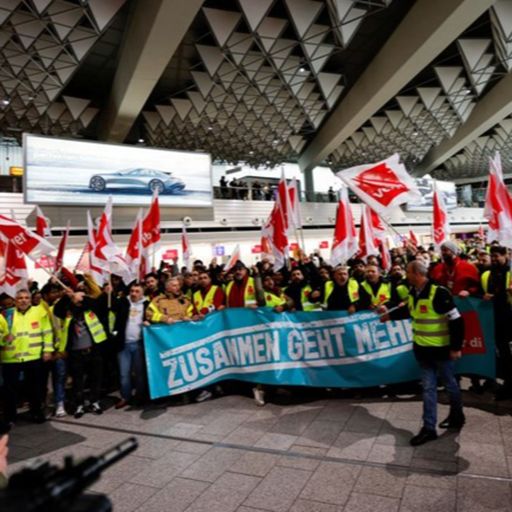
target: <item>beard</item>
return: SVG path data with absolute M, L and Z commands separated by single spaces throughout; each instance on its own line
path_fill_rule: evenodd
M 454 257 L 451 255 L 443 255 L 442 258 L 443 262 L 449 264 L 453 263 Z

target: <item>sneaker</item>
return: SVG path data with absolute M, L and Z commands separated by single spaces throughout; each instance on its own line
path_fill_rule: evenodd
M 85 413 L 86 412 L 84 406 L 85 405 L 79 405 L 76 409 L 74 414 L 74 418 L 78 419 L 82 417 Z
M 60 417 L 64 417 L 66 416 L 66 412 L 64 407 L 64 403 L 63 402 L 59 402 L 56 409 L 55 416 L 59 418 Z
M 212 393 L 210 391 L 206 390 L 202 390 L 196 398 L 195 401 L 199 403 L 207 400 L 211 398 L 212 397 Z
M 435 431 L 427 429 L 423 426 L 419 433 L 410 440 L 410 444 L 413 446 L 418 446 L 422 445 L 426 443 L 437 439 L 437 434 Z
M 253 391 L 254 399 L 257 405 L 260 406 L 264 406 L 265 404 L 264 396 L 265 394 L 263 389 L 260 389 L 256 387 L 251 391 Z
M 97 401 L 89 405 L 89 411 L 93 413 L 93 414 L 100 415 L 103 413 L 103 410 L 99 402 Z
M 448 417 L 443 421 L 439 425 L 440 428 L 446 429 L 461 430 L 465 423 L 465 417 L 463 413 L 459 412 L 460 413 L 450 413 Z

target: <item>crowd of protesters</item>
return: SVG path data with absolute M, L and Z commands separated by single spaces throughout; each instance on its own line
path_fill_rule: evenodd
M 44 423 L 50 412 L 59 417 L 72 414 L 78 419 L 86 413 L 103 414 L 105 396 L 113 393 L 118 397 L 115 409 L 143 405 L 149 402 L 143 340 L 143 326 L 152 324 L 199 321 L 212 312 L 228 308 L 247 308 L 270 307 L 277 311 L 346 311 L 350 314 L 363 310 L 389 311 L 408 300 L 411 282 L 407 278 L 411 261 L 419 262 L 412 270 L 421 272 L 423 267 L 431 281 L 446 288 L 452 296 L 463 297 L 474 296 L 493 302 L 499 381 L 472 378 L 470 392 L 492 391 L 496 400 L 512 398 L 512 358 L 509 344 L 511 336 L 507 324 L 512 308 L 509 255 L 506 249 L 495 244 L 485 246 L 477 237 L 463 244 L 459 239 L 445 242 L 438 253 L 432 248 L 415 247 L 411 244 L 391 250 L 391 268 L 387 271 L 382 270 L 379 256 L 370 256 L 365 260 L 354 258 L 345 265 L 331 267 L 317 254 L 296 256 L 284 268 L 274 269 L 270 260 L 264 259 L 249 269 L 240 260 L 228 273 L 215 259 L 208 265 L 196 260 L 191 270 L 163 264 L 157 271 L 147 274 L 142 282 L 125 283 L 115 275 L 102 288 L 88 275 L 74 274 L 64 269 L 59 277 L 66 288 L 52 278 L 39 289 L 34 282 L 29 289 L 20 289 L 14 297 L 0 296 L 0 324 L 2 392 L 2 409 L 5 420 L 14 425 L 19 407 L 28 401 L 31 420 Z M 217 386 L 186 395 L 187 400 L 203 401 L 223 391 Z M 252 389 L 257 405 L 265 405 L 265 388 L 256 384 Z M 462 336 L 454 336 L 451 348 L 461 350 Z

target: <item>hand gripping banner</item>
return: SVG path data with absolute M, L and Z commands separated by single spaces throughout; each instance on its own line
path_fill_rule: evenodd
M 228 379 L 275 385 L 356 388 L 419 380 L 420 370 L 414 356 L 410 320 L 381 322 L 375 313 L 367 311 L 349 315 L 345 312 L 310 312 L 276 313 L 270 308 L 255 309 L 230 309 L 212 313 L 200 322 L 182 322 L 170 325 L 154 325 L 144 328 L 145 353 L 151 399 L 182 393 Z M 466 330 L 464 356 L 457 364 L 457 373 L 474 374 L 491 378 L 495 377 L 495 356 L 492 305 L 488 302 L 469 298 L 456 301 L 465 321 Z

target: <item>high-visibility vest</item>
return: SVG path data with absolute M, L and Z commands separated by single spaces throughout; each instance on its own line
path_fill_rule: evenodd
M 412 320 L 413 340 L 416 344 L 426 347 L 439 347 L 448 346 L 450 343 L 448 320 L 444 314 L 436 313 L 433 306 L 434 297 L 438 286 L 432 284 L 428 298 L 419 299 L 414 305 L 414 296 L 409 294 L 408 304 Z
M 163 319 L 167 316 L 175 320 L 179 321 L 193 316 L 193 306 L 192 304 L 185 295 L 176 298 L 161 294 L 152 300 L 146 311 L 146 318 L 154 323 L 158 323 L 164 321 Z
M 347 284 L 347 289 L 350 302 L 355 303 L 359 298 L 359 284 L 355 278 L 349 278 Z M 322 306 L 323 309 L 327 309 L 328 305 L 328 300 L 332 293 L 334 289 L 335 285 L 334 281 L 330 280 L 325 282 L 324 287 L 324 296 Z
M 107 335 L 102 324 L 95 313 L 89 309 L 84 312 L 84 320 L 93 341 L 96 344 L 102 343 L 107 339 Z M 61 320 L 61 327 L 59 331 L 58 338 L 56 345 L 56 350 L 59 352 L 65 352 L 67 347 L 69 332 L 69 328 L 73 317 L 70 315 Z
M 481 276 L 481 283 L 484 293 L 488 293 L 489 287 L 489 281 L 491 273 L 491 272 L 492 271 L 488 270 L 484 272 L 483 272 Z M 511 282 L 511 272 L 507 270 L 505 283 L 506 289 L 509 289 Z M 512 304 L 512 296 L 509 294 L 507 294 L 508 302 Z
M 249 277 L 247 281 L 246 286 L 244 292 L 244 305 L 245 307 L 257 305 L 256 292 L 254 278 Z M 234 281 L 230 281 L 227 285 L 226 290 L 226 304 L 229 308 L 229 297 L 232 289 L 234 285 Z
M 409 293 L 409 288 L 403 283 L 399 283 L 396 287 L 396 291 L 401 301 L 405 301 L 408 297 L 410 292 Z
M 193 302 L 197 312 L 201 312 L 201 310 L 206 309 L 210 312 L 215 310 L 214 299 L 215 295 L 217 291 L 218 287 L 217 285 L 212 285 L 203 299 L 201 290 L 196 291 L 193 295 Z
M 303 311 L 312 311 L 321 310 L 322 306 L 319 302 L 315 303 L 310 301 L 309 297 L 313 290 L 310 285 L 307 285 L 301 289 L 301 300 Z
M 379 287 L 377 294 L 374 294 L 373 290 L 370 284 L 366 280 L 361 283 L 361 285 L 369 295 L 371 299 L 371 304 L 374 306 L 378 306 L 383 304 L 387 302 L 391 299 L 391 285 L 386 282 L 382 282 Z
M 40 359 L 45 352 L 51 353 L 54 351 L 53 340 L 53 332 L 48 312 L 44 306 L 41 305 L 37 306 L 31 306 L 24 314 L 15 309 L 6 312 L 8 329 L 8 334 L 14 335 L 14 340 L 9 343 L 5 342 L 5 336 L 2 342 L 1 359 L 2 363 L 20 363 L 32 361 Z
M 287 301 L 283 294 L 278 295 L 270 291 L 264 291 L 265 301 L 265 306 L 268 307 L 274 307 L 286 305 Z

